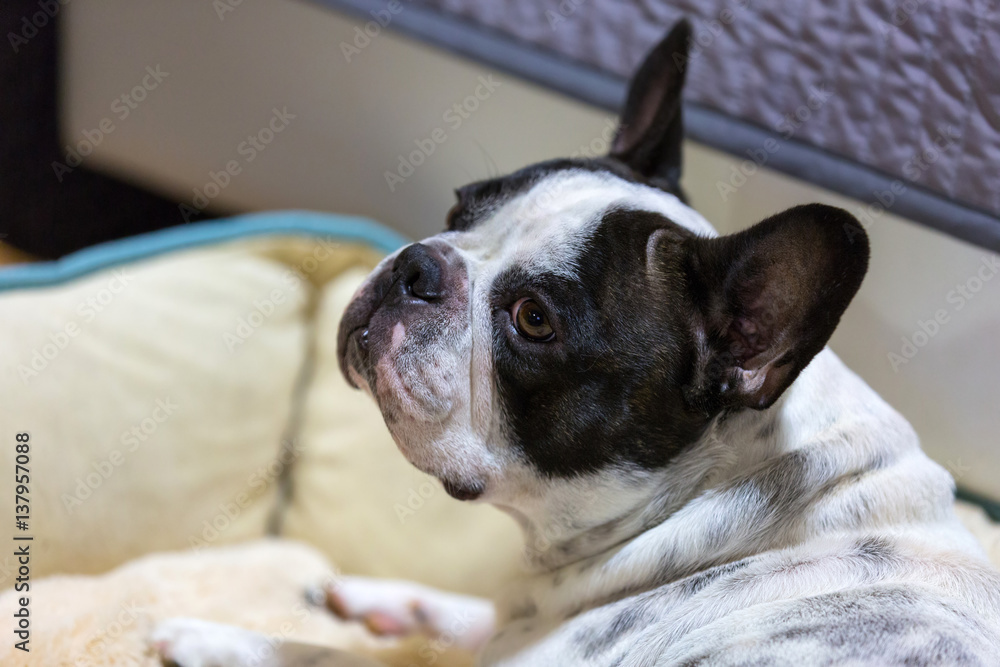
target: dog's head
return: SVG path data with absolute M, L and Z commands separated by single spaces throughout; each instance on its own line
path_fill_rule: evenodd
M 682 131 L 681 96 L 690 31 L 682 22 L 652 51 L 634 79 L 610 154 L 603 158 L 552 161 L 460 188 L 445 231 L 387 257 L 357 292 L 342 321 L 339 339 L 340 362 L 349 382 L 373 394 L 400 449 L 414 465 L 441 480 L 450 494 L 461 499 L 481 498 L 522 512 L 559 485 L 565 508 L 589 506 L 611 488 L 618 497 L 630 497 L 643 475 L 668 467 L 721 412 L 769 408 L 826 343 L 866 272 L 869 245 L 861 225 L 845 211 L 821 205 L 796 206 L 733 236 L 718 237 L 707 222 L 684 204 L 679 188 Z

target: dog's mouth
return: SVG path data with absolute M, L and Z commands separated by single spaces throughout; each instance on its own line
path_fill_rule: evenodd
M 341 370 L 349 384 L 356 388 L 361 389 L 361 382 L 369 383 L 370 368 L 368 342 L 370 334 L 367 323 L 352 328 L 347 335 L 347 339 L 339 353 Z
M 373 318 L 386 299 L 392 284 L 391 269 L 382 271 L 377 275 L 372 277 L 361 287 L 348 306 L 341 320 L 338 332 L 337 354 L 341 371 L 349 384 L 360 390 L 359 381 L 367 382 L 371 387 L 371 352 L 370 343 L 371 333 L 370 326 Z
M 338 337 L 338 359 L 341 371 L 349 384 L 354 387 L 360 389 L 359 380 L 367 381 L 370 374 L 369 347 L 369 323 L 373 312 L 348 319 L 346 313 L 342 321 Z

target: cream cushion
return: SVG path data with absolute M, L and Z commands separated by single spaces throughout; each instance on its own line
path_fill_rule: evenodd
M 0 641 L 0 665 L 24 667 L 162 667 L 146 640 L 157 622 L 181 616 L 235 625 L 267 634 L 278 641 L 294 641 L 333 647 L 370 656 L 391 667 L 427 666 L 431 656 L 435 667 L 458 667 L 472 664 L 472 655 L 442 642 L 419 638 L 395 641 L 374 638 L 358 623 L 344 623 L 320 606 L 308 602 L 303 592 L 325 582 L 336 583 L 338 574 L 320 553 L 307 545 L 285 540 L 259 540 L 196 552 L 176 552 L 148 555 L 101 576 L 56 576 L 34 583 L 31 602 L 32 624 L 30 652 L 25 653 L 14 648 L 14 641 Z M 11 590 L 0 594 L 0 617 L 11 619 L 18 608 L 17 597 Z
M 151 551 L 206 547 L 274 534 L 292 536 L 320 547 L 329 559 L 346 572 L 413 579 L 449 589 L 489 594 L 519 567 L 518 534 L 512 521 L 492 508 L 467 506 L 448 497 L 436 481 L 413 469 L 398 452 L 371 400 L 345 383 L 336 364 L 335 348 L 338 319 L 356 286 L 383 255 L 367 245 L 306 234 L 271 234 L 188 248 L 93 273 L 57 286 L 0 291 L 0 321 L 17 323 L 0 329 L 0 420 L 8 446 L 0 447 L 0 476 L 12 480 L 15 432 L 30 432 L 32 571 L 34 577 L 55 573 L 100 573 Z M 11 584 L 12 561 L 0 555 L 0 589 Z M 13 496 L 0 495 L 0 516 L 14 516 Z M 4 520 L 0 538 L 9 540 L 15 528 Z
M 0 348 L 4 354 L 0 366 L 0 478 L 13 480 L 15 432 L 30 433 L 30 520 L 28 534 L 33 535 L 32 573 L 35 577 L 55 572 L 99 572 L 151 551 L 229 542 L 262 536 L 275 506 L 280 465 L 274 463 L 291 411 L 294 386 L 304 363 L 308 291 L 289 289 L 283 279 L 288 267 L 262 255 L 246 242 L 191 250 L 99 272 L 57 287 L 0 292 Z M 0 495 L 0 538 L 10 545 L 14 511 L 12 492 Z M 0 588 L 8 585 L 8 563 L 0 557 Z M 236 333 L 241 321 L 248 323 L 245 340 Z M 253 315 L 259 308 L 272 311 L 266 317 Z
M 32 584 L 32 652 L 26 655 L 15 650 L 11 641 L 0 643 L 0 665 L 15 664 L 27 667 L 47 667 L 51 665 L 102 665 L 106 667 L 159 667 L 145 640 L 157 621 L 182 616 L 226 623 L 268 634 L 276 638 L 325 645 L 375 657 L 387 665 L 402 667 L 422 666 L 453 667 L 472 664 L 472 656 L 437 640 L 415 637 L 403 642 L 378 640 L 368 635 L 358 623 L 342 623 L 320 608 L 307 604 L 302 591 L 340 576 L 316 549 L 290 540 L 262 540 L 205 550 L 150 555 L 129 563 L 112 572 L 98 577 L 56 576 Z M 1000 567 L 1000 527 L 989 521 L 978 507 L 957 503 L 958 514 L 989 550 L 992 561 Z M 18 607 L 16 593 L 10 589 L 0 594 L 0 618 L 12 618 Z

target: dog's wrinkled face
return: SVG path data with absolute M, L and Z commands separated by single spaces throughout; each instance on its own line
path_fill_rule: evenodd
M 689 33 L 682 23 L 653 51 L 633 83 L 619 133 L 608 158 L 548 162 L 460 189 L 445 232 L 388 256 L 361 287 L 342 320 L 339 344 L 342 367 L 351 383 L 373 394 L 400 449 L 415 466 L 441 479 L 449 493 L 460 499 L 482 498 L 513 508 L 558 482 L 588 479 L 587 493 L 608 488 L 625 497 L 644 474 L 667 467 L 722 411 L 770 406 L 825 343 L 865 272 L 868 245 L 858 222 L 842 211 L 819 205 L 793 208 L 734 236 L 722 238 L 680 198 L 680 90 L 684 72 L 674 55 L 685 51 Z
M 465 190 L 449 231 L 413 245 L 386 259 L 359 291 L 344 318 L 342 350 L 351 382 L 372 391 L 397 442 L 414 465 L 442 479 L 451 493 L 463 497 L 479 496 L 514 462 L 529 463 L 542 475 L 570 476 L 626 462 L 652 466 L 664 464 L 665 454 L 651 443 L 687 425 L 669 415 L 684 381 L 677 363 L 663 363 L 691 344 L 684 328 L 682 303 L 651 302 L 658 285 L 671 279 L 660 271 L 657 254 L 646 252 L 653 232 L 661 228 L 674 235 L 712 234 L 711 227 L 676 198 L 610 174 L 568 162 L 539 167 Z

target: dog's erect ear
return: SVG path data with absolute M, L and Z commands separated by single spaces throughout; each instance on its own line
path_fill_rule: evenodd
M 854 217 L 841 209 L 818 204 L 795 207 L 773 216 L 738 234 L 712 239 L 692 237 L 686 241 L 685 264 L 686 279 L 700 320 L 694 333 L 701 347 L 693 380 L 685 393 L 691 406 L 710 411 L 732 407 L 766 408 L 772 405 L 827 342 L 867 271 L 870 246 L 864 229 Z
M 660 180 L 668 190 L 678 191 L 681 172 L 681 148 L 683 133 L 681 110 L 681 94 L 687 67 L 691 28 L 687 20 L 680 20 L 670 32 L 648 55 L 631 82 L 620 124 L 610 150 L 610 156 L 624 162 L 635 171 L 654 181 Z

